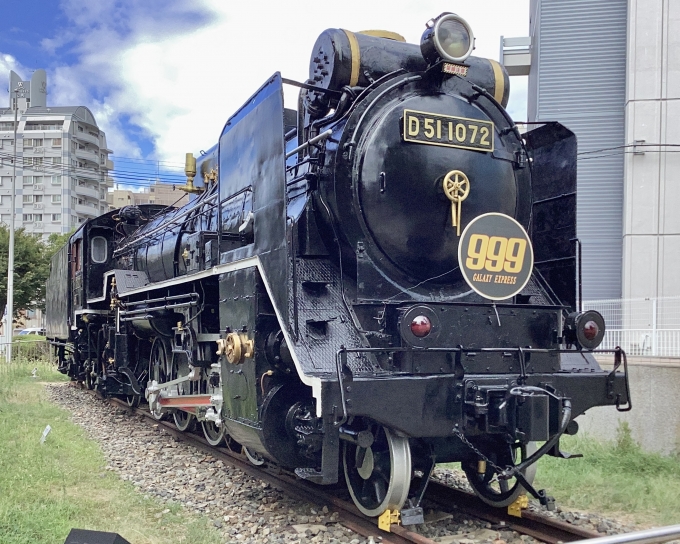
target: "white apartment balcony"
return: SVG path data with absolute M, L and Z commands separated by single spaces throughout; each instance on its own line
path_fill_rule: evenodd
M 98 136 L 96 137 L 87 132 L 76 131 L 76 132 L 72 134 L 72 138 L 83 142 L 87 142 L 96 145 L 98 148 L 100 143 Z
M 114 162 L 108 159 L 106 161 L 105 168 L 109 170 L 113 170 L 114 168 Z
M 90 216 L 91 217 L 96 217 L 100 215 L 99 207 L 93 205 L 91 206 L 87 204 L 77 204 L 75 208 L 77 213 Z
M 76 195 L 80 196 L 84 196 L 92 198 L 99 200 L 100 192 L 98 188 L 93 188 L 92 186 L 82 185 L 76 185 L 75 190 Z
M 77 149 L 75 152 L 76 157 L 90 161 L 94 162 L 99 165 L 100 158 L 98 152 L 85 149 Z

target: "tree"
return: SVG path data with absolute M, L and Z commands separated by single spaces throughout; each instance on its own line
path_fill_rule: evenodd
M 20 310 L 45 307 L 45 284 L 49 273 L 51 257 L 65 242 L 70 234 L 60 235 L 56 234 L 50 235 L 48 241 L 44 242 L 39 234 L 27 233 L 21 228 L 15 231 L 14 264 L 14 317 L 17 317 Z M 0 311 L 5 308 L 7 301 L 7 281 L 9 238 L 9 230 L 5 225 L 0 225 Z

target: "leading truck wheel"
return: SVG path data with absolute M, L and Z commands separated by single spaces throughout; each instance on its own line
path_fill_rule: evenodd
M 498 471 L 492 467 L 490 463 L 480 460 L 463 462 L 462 467 L 472 488 L 477 496 L 484 502 L 495 507 L 505 507 L 511 504 L 521 495 L 527 492 L 515 477 L 505 481 L 498 479 Z M 495 464 L 502 468 L 515 465 L 526 459 L 537 450 L 536 442 L 530 442 L 525 445 L 519 444 L 504 444 L 494 451 L 490 451 L 487 457 Z M 534 463 L 521 472 L 531 485 L 536 475 L 536 464 Z
M 373 444 L 366 449 L 351 443 L 344 444 L 343 461 L 344 471 L 348 489 L 353 500 L 358 509 L 367 516 L 379 516 L 386 510 L 400 510 L 407 499 L 412 474 L 411 455 L 408 439 L 398 436 L 387 428 L 378 427 Z

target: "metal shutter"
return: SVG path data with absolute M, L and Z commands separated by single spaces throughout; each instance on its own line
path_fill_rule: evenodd
M 534 43 L 538 49 L 532 69 L 538 69 L 536 121 L 559 121 L 577 135 L 579 153 L 620 146 L 625 143 L 625 116 L 627 0 L 540 0 Z M 624 182 L 624 156 L 619 148 L 602 154 L 611 156 L 587 159 L 588 155 L 579 155 L 578 167 L 577 232 L 583 246 L 583 296 L 585 300 L 621 297 L 623 188 Z

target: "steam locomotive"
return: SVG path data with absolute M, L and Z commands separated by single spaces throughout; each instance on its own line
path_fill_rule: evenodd
M 55 347 L 61 371 L 105 395 L 123 397 L 133 406 L 145 399 L 156 418 L 171 417 L 181 431 L 200 425 L 209 443 L 237 446 L 256 464 L 271 460 L 316 484 L 334 484 L 343 476 L 355 505 L 370 517 L 400 510 L 405 521 L 421 519 L 420 503 L 436 463 L 460 462 L 474 491 L 489 504 L 506 507 L 527 490 L 550 507 L 551 499 L 532 485 L 535 461 L 544 454 L 567 457 L 559 448 L 560 436 L 577 432 L 576 417 L 593 406 L 631 407 L 624 353 L 617 350 L 615 370 L 602 371 L 591 352 L 601 343 L 606 326 L 598 312 L 580 310 L 579 245 L 576 236 L 576 138 L 559 123 L 548 123 L 521 134 L 505 109 L 509 93 L 509 75 L 496 61 L 471 56 L 475 36 L 466 20 L 447 12 L 427 23 L 420 45 L 409 44 L 392 32 L 328 29 L 319 36 L 311 53 L 309 79 L 302 84 L 274 75 L 227 121 L 216 145 L 197 159 L 187 153 L 185 190 L 192 195 L 190 203 L 178 209 L 152 205 L 128 206 L 85 222 L 54 258 L 47 288 L 47 333 Z M 297 111 L 283 108 L 283 84 L 300 87 Z

